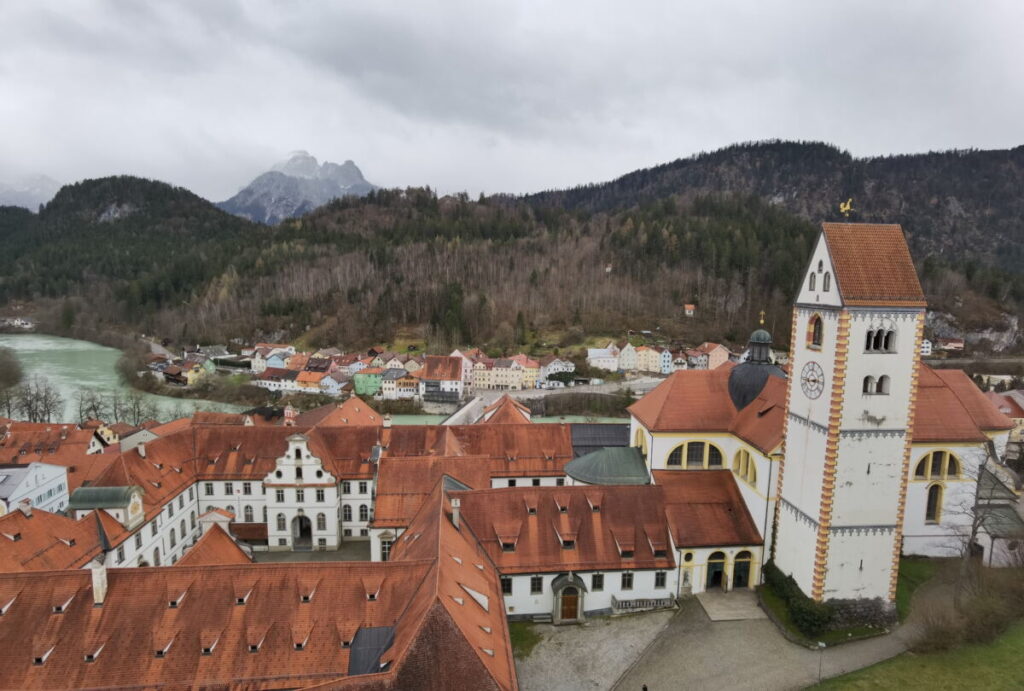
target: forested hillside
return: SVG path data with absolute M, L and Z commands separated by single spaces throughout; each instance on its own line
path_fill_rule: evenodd
M 266 228 L 229 215 L 184 189 L 129 177 L 93 180 L 66 187 L 36 216 L 20 209 L 0 208 L 0 304 L 24 302 L 48 327 L 85 336 L 134 329 L 182 341 L 223 341 L 283 332 L 283 337 L 352 348 L 392 339 L 400 330 L 428 338 L 435 347 L 468 343 L 501 347 L 535 339 L 576 345 L 586 336 L 648 328 L 693 342 L 708 338 L 740 343 L 764 308 L 779 343 L 786 342 L 789 304 L 820 220 L 838 219 L 838 201 L 852 196 L 859 220 L 898 221 L 908 229 L 930 303 L 978 325 L 990 324 L 1002 308 L 1017 314 L 1024 287 L 1018 267 L 1022 207 L 1021 151 L 945 154 L 859 161 L 824 145 L 766 144 L 738 147 L 631 174 L 614 182 L 524 198 L 437 197 L 430 189 L 377 190 L 364 198 L 342 198 L 304 217 Z M 680 307 L 688 301 L 698 304 L 697 319 L 683 319 Z
M 855 210 L 849 220 L 902 223 L 919 258 L 932 254 L 957 265 L 970 258 L 1016 272 L 1021 270 L 1024 253 L 1024 145 L 1010 150 L 977 151 L 971 150 L 857 159 L 835 147 L 822 143 L 763 142 L 738 145 L 630 173 L 608 183 L 591 184 L 561 191 L 552 191 L 526 197 L 530 204 L 593 212 L 623 209 L 677 195 L 685 197 L 715 193 L 755 195 L 811 221 L 839 219 L 838 204 L 852 197 Z

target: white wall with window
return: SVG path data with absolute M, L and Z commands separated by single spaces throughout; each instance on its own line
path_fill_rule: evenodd
M 908 554 L 938 557 L 952 557 L 961 555 L 967 543 L 977 488 L 976 479 L 980 468 L 986 457 L 986 448 L 981 444 L 959 445 L 915 445 L 911 448 L 903 531 L 903 553 Z
M 336 550 L 340 542 L 338 481 L 324 468 L 321 459 L 313 455 L 308 448 L 308 438 L 304 435 L 296 434 L 287 437 L 288 447 L 284 455 L 278 459 L 275 469 L 264 478 L 263 484 L 266 490 L 268 549 L 272 551 L 291 550 Z
M 584 614 L 603 614 L 611 612 L 613 595 L 618 601 L 641 600 L 660 600 L 676 597 L 678 571 L 672 568 L 652 570 L 610 570 L 572 572 L 583 582 L 582 607 Z M 501 582 L 507 615 L 511 618 L 530 617 L 540 614 L 550 614 L 555 610 L 556 594 L 552 586 L 556 578 L 565 572 L 545 573 L 538 572 L 531 574 L 501 574 Z

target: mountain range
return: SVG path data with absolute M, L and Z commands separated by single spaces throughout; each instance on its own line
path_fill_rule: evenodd
M 260 175 L 230 199 L 217 204 L 221 209 L 238 216 L 257 222 L 272 225 L 286 219 L 303 215 L 337 198 L 347 196 L 363 196 L 377 188 L 366 180 L 353 161 L 347 159 L 342 165 L 326 161 L 321 164 L 306 151 L 295 151 L 287 160 L 273 166 L 271 170 Z
M 312 345 L 356 345 L 388 341 L 400 333 L 429 337 L 433 345 L 464 343 L 509 347 L 526 333 L 536 341 L 578 343 L 587 335 L 615 335 L 626 329 L 659 329 L 666 337 L 741 343 L 762 308 L 779 344 L 784 346 L 790 303 L 819 221 L 843 220 L 838 203 L 853 198 L 850 220 L 903 223 L 931 306 L 950 315 L 951 328 L 978 330 L 1011 322 L 1024 306 L 1024 148 L 858 159 L 834 147 L 818 143 L 766 142 L 737 146 L 630 173 L 614 181 L 520 197 L 500 195 L 472 201 L 464 194 L 439 197 L 429 189 L 369 190 L 365 196 L 341 196 L 302 217 L 302 223 L 260 224 L 230 214 L 184 189 L 131 177 L 102 178 L 65 186 L 39 215 L 8 207 L 0 210 L 0 303 L 28 302 L 49 329 L 72 323 L 75 329 L 122 331 L 128 328 L 184 340 L 217 342 L 279 331 Z M 271 173 L 307 181 L 334 170 L 305 155 L 294 157 Z M 695 319 L 681 316 L 684 301 L 699 305 Z

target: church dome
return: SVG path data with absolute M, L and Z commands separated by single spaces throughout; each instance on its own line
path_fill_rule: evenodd
M 729 375 L 728 388 L 731 399 L 737 410 L 742 410 L 760 394 L 770 376 L 785 377 L 785 373 L 771 361 L 771 349 L 772 337 L 767 330 L 760 328 L 752 333 L 748 343 L 748 352 L 746 361 L 733 368 Z

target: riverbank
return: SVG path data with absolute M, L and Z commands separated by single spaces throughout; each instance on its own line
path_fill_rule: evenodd
M 63 403 L 61 415 L 53 422 L 78 423 L 81 417 L 76 402 L 81 392 L 125 396 L 136 389 L 128 386 L 120 380 L 115 366 L 123 353 L 118 349 L 87 341 L 34 332 L 21 334 L 0 334 L 0 345 L 13 350 L 22 367 L 26 382 L 37 376 L 48 381 L 60 394 Z M 151 392 L 141 391 L 145 402 L 155 410 L 157 419 L 166 420 L 189 415 L 195 411 L 239 412 L 249 406 L 230 404 L 208 399 L 191 399 L 163 396 Z

